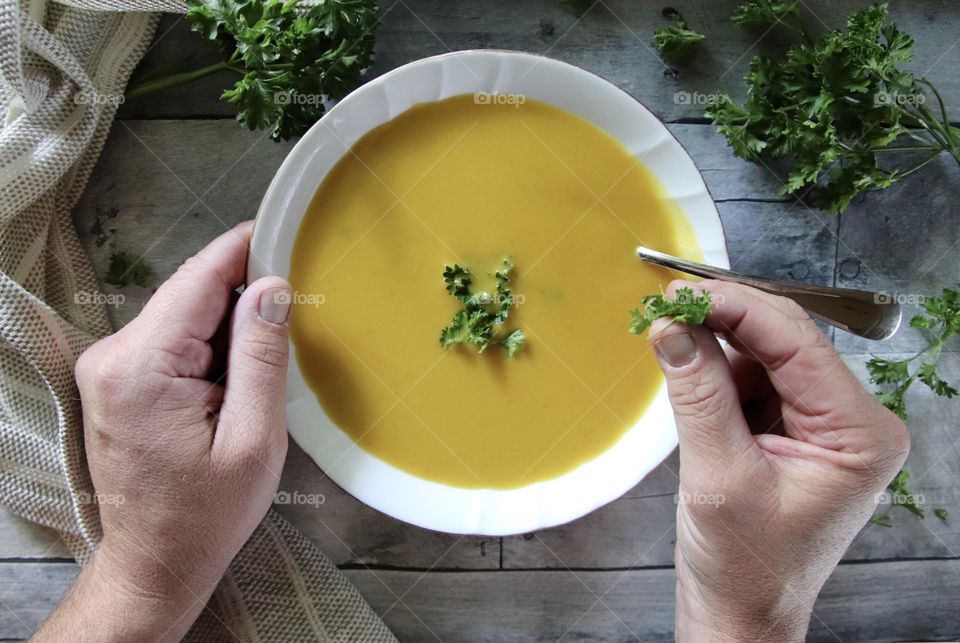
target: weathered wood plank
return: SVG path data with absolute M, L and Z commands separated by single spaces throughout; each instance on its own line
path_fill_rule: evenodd
M 627 641 L 673 641 L 675 571 L 668 569 L 603 572 L 579 571 L 494 573 L 428 574 L 421 580 L 403 572 L 348 572 L 349 576 L 401 640 L 485 641 L 556 640 Z M 921 561 L 840 566 L 828 582 L 815 606 L 808 641 L 833 641 L 949 640 L 960 636 L 960 562 Z
M 763 30 L 740 30 L 727 19 L 737 1 L 695 2 L 688 0 L 670 3 L 687 17 L 692 27 L 706 34 L 707 39 L 692 62 L 670 71 L 652 51 L 653 30 L 668 23 L 660 14 L 664 3 L 647 0 L 605 0 L 578 21 L 559 1 L 517 2 L 510 0 L 420 0 L 405 2 L 386 0 L 380 4 L 384 12 L 377 38 L 377 53 L 370 78 L 415 59 L 456 50 L 476 48 L 505 48 L 545 54 L 595 71 L 644 101 L 659 117 L 670 120 L 702 117 L 704 104 L 697 99 L 679 100 L 677 91 L 702 96 L 720 90 L 741 98 L 744 94 L 742 78 L 752 55 L 762 49 L 776 49 L 792 39 L 777 29 L 765 35 Z M 957 5 L 941 0 L 891 3 L 890 11 L 897 24 L 918 41 L 912 70 L 927 75 L 940 89 L 950 109 L 960 107 L 960 77 L 952 72 L 960 62 L 960 48 L 949 49 L 957 40 L 954 26 L 960 15 Z M 186 117 L 234 114 L 232 106 L 218 102 L 219 94 L 233 79 L 226 73 L 190 85 L 130 101 L 121 107 L 123 117 Z M 140 69 L 146 72 L 193 54 L 206 62 L 210 52 L 179 16 L 167 15 L 161 23 L 156 43 Z M 869 3 L 810 0 L 803 3 L 813 31 L 841 26 L 849 12 Z
M 401 640 L 483 641 L 580 640 L 603 641 L 673 641 L 675 572 L 671 569 L 615 571 L 462 572 L 458 573 L 350 569 L 346 574 Z M 874 563 L 840 566 L 827 583 L 814 609 L 808 641 L 837 641 L 950 640 L 960 636 L 960 560 Z M 0 564 L 0 639 L 28 637 L 52 609 L 78 571 L 75 565 L 62 563 Z
M 0 563 L 0 639 L 25 639 L 30 637 L 57 605 L 79 572 L 79 566 L 73 563 Z

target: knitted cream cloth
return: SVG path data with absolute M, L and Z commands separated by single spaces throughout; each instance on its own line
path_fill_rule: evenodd
M 0 99 L 5 119 L 0 130 L 0 485 L 0 502 L 25 518 L 59 530 L 80 562 L 86 560 L 102 535 L 84 455 L 80 406 L 72 369 L 77 356 L 97 338 L 112 332 L 104 308 L 74 299 L 77 292 L 98 292 L 96 277 L 78 239 L 70 216 L 101 150 L 115 113 L 117 101 L 92 99 L 119 95 L 153 35 L 160 10 L 184 11 L 175 0 L 70 0 L 60 3 L 37 0 L 0 0 Z M 272 510 L 234 561 L 188 638 L 199 640 L 286 641 L 395 641 L 381 620 L 327 557 Z

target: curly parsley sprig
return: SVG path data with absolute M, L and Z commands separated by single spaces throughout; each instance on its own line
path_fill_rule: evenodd
M 702 325 L 710 311 L 711 301 L 710 292 L 704 291 L 698 296 L 689 286 L 678 289 L 673 299 L 667 299 L 662 294 L 644 296 L 641 301 L 645 308 L 642 314 L 638 308 L 633 308 L 630 312 L 632 317 L 630 332 L 635 335 L 640 335 L 650 327 L 655 320 L 664 317 L 672 317 L 672 323 L 680 322 L 696 326 Z
M 690 28 L 686 20 L 677 10 L 670 8 L 665 8 L 662 15 L 672 21 L 672 26 L 659 28 L 654 31 L 654 46 L 665 61 L 672 62 L 680 62 L 688 58 L 694 51 L 698 42 L 704 40 L 704 35 Z
M 134 86 L 127 93 L 128 97 L 139 96 L 190 82 L 221 71 L 232 71 L 242 76 L 233 87 L 224 91 L 220 99 L 236 104 L 238 121 L 250 129 L 270 129 L 272 138 L 277 141 L 301 134 L 324 113 L 324 100 L 338 100 L 360 84 L 361 72 L 373 61 L 374 33 L 379 11 L 375 0 L 326 0 L 298 12 L 296 0 L 187 0 L 186 18 L 202 37 L 217 44 L 225 60 L 203 68 L 148 81 Z
M 957 396 L 958 390 L 937 373 L 937 363 L 944 345 L 951 337 L 960 333 L 960 291 L 945 287 L 940 296 L 926 298 L 923 303 L 925 313 L 916 315 L 910 319 L 910 327 L 931 331 L 932 336 L 927 345 L 917 353 L 905 359 L 896 360 L 874 356 L 867 362 L 871 382 L 878 385 L 887 385 L 887 390 L 878 390 L 875 395 L 886 406 L 903 419 L 908 419 L 904 396 L 915 381 L 919 380 L 938 395 L 949 399 Z M 917 361 L 920 366 L 911 368 Z
M 504 347 L 508 358 L 513 358 L 525 345 L 526 337 L 521 329 L 499 333 L 498 329 L 507 319 L 515 299 L 509 281 L 513 265 L 509 259 L 504 259 L 500 270 L 495 271 L 496 287 L 494 296 L 484 291 L 474 293 L 471 288 L 473 277 L 469 269 L 460 265 L 445 266 L 443 276 L 447 292 L 464 306 L 454 314 L 450 324 L 441 331 L 439 341 L 442 348 L 457 344 L 468 344 L 478 346 L 478 353 L 482 353 L 490 346 L 496 344 Z

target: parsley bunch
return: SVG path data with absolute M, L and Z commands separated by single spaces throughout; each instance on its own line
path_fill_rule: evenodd
M 277 141 L 301 134 L 324 113 L 324 100 L 342 98 L 359 84 L 362 70 L 372 61 L 374 42 L 373 31 L 378 19 L 378 8 L 374 0 L 326 0 L 297 12 L 295 0 L 187 0 L 187 19 L 198 33 L 217 44 L 225 60 L 200 69 L 145 82 L 130 89 L 126 96 L 134 97 L 182 84 L 225 70 L 236 72 L 242 76 L 233 87 L 224 91 L 220 99 L 236 104 L 238 121 L 251 129 L 270 129 L 272 138 Z
M 892 389 L 877 391 L 877 399 L 903 419 L 907 418 L 904 396 L 913 383 L 918 379 L 938 395 L 948 398 L 956 397 L 958 391 L 937 373 L 937 361 L 947 340 L 960 332 L 960 291 L 948 288 L 944 288 L 941 296 L 926 298 L 923 303 L 925 313 L 916 315 L 910 319 L 910 327 L 932 331 L 932 337 L 926 347 L 911 357 L 899 360 L 874 357 L 868 361 L 867 366 L 872 384 L 892 385 Z M 918 367 L 911 369 L 911 365 L 917 361 L 921 362 Z
M 632 318 L 630 332 L 635 335 L 639 335 L 649 328 L 655 320 L 664 317 L 671 317 L 674 323 L 679 322 L 697 326 L 702 325 L 710 311 L 711 300 L 710 293 L 705 291 L 700 295 L 696 295 L 692 289 L 688 287 L 677 289 L 674 299 L 667 299 L 662 295 L 646 295 L 640 302 L 645 306 L 645 310 L 642 314 L 637 307 L 630 311 Z
M 845 31 L 833 30 L 814 41 L 800 19 L 797 1 L 755 0 L 738 7 L 731 18 L 739 25 L 780 25 L 800 35 L 805 41 L 792 47 L 781 57 L 755 56 L 745 77 L 750 97 L 741 106 L 724 94 L 705 111 L 739 157 L 759 160 L 788 159 L 791 166 L 781 193 L 794 193 L 806 187 L 818 187 L 817 202 L 833 212 L 843 212 L 854 197 L 865 191 L 884 188 L 912 173 L 946 150 L 960 163 L 960 129 L 951 125 L 939 92 L 930 82 L 899 67 L 912 59 L 914 40 L 887 20 L 887 5 L 879 3 L 849 15 Z M 902 154 L 912 161 L 921 155 L 920 160 L 903 168 Z M 937 103 L 937 113 L 928 106 L 928 93 Z
M 654 31 L 654 46 L 664 59 L 671 62 L 679 62 L 689 57 L 693 52 L 697 43 L 703 40 L 706 36 L 691 29 L 682 15 L 674 9 L 668 7 L 664 9 L 662 13 L 665 18 L 670 18 L 673 24 L 668 27 L 659 28 Z
M 439 341 L 442 348 L 457 344 L 471 344 L 479 347 L 478 352 L 482 353 L 490 346 L 495 344 L 503 346 L 508 357 L 512 358 L 524 347 L 526 338 L 521 328 L 498 334 L 498 327 L 502 326 L 508 317 L 515 298 L 509 284 L 509 274 L 514 266 L 508 259 L 504 259 L 501 269 L 495 272 L 496 288 L 495 296 L 483 291 L 474 294 L 471 290 L 473 279 L 469 269 L 457 265 L 445 266 L 443 276 L 447 292 L 464 306 L 454 314 L 450 324 L 441 331 Z

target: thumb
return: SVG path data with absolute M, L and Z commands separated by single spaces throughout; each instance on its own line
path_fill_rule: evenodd
M 711 331 L 703 327 L 693 327 L 666 319 L 659 319 L 651 326 L 649 338 L 666 379 L 669 397 L 676 419 L 680 445 L 681 462 L 696 471 L 707 473 L 726 468 L 755 444 L 741 409 L 739 397 L 731 367 L 718 341 Z
M 235 306 L 231 324 L 224 399 L 220 417 L 221 430 L 216 437 L 223 441 L 223 449 L 235 453 L 258 448 L 275 441 L 285 442 L 286 421 L 285 416 L 285 398 L 288 357 L 289 318 L 292 301 L 291 287 L 283 278 L 270 276 L 256 281 L 245 289 Z

